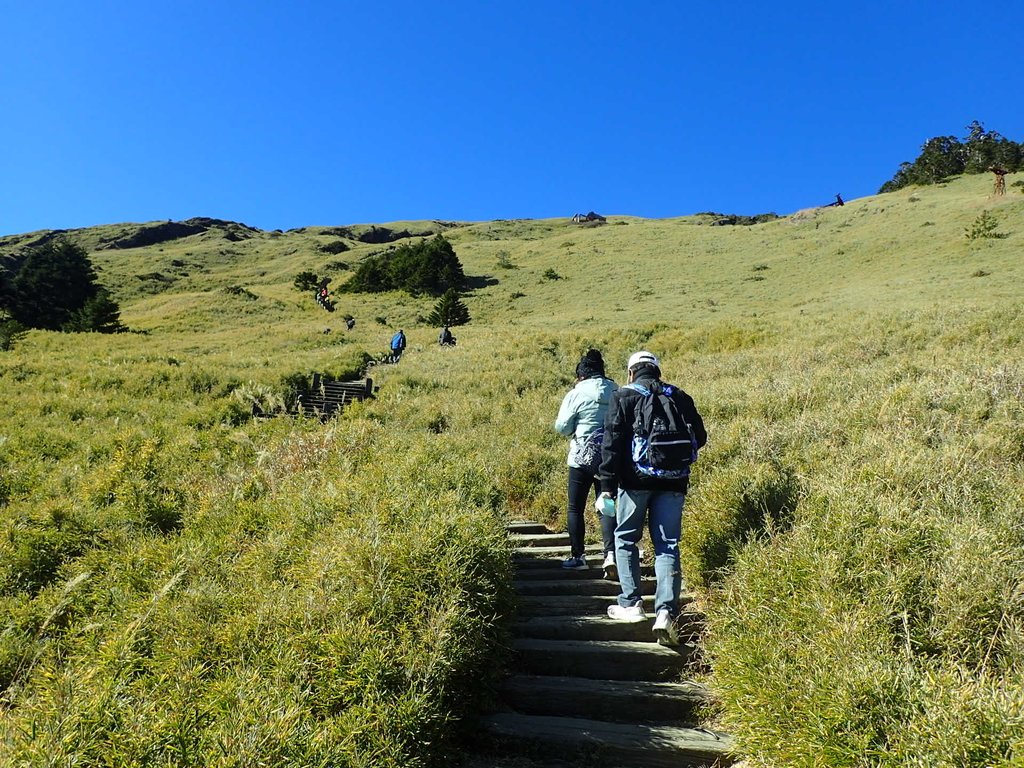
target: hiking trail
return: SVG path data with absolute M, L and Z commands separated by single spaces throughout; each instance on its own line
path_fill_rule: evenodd
M 499 688 L 499 710 L 485 717 L 484 724 L 493 742 L 496 762 L 471 760 L 470 766 L 500 765 L 532 767 L 589 765 L 647 767 L 724 766 L 731 763 L 731 737 L 699 727 L 695 711 L 711 697 L 703 685 L 682 679 L 687 669 L 697 662 L 695 637 L 701 632 L 703 616 L 684 611 L 677 621 L 681 643 L 677 648 L 657 645 L 652 634 L 653 615 L 642 622 L 630 623 L 610 620 L 605 613 L 619 593 L 619 583 L 603 579 L 600 566 L 581 571 L 561 569 L 561 560 L 569 555 L 569 537 L 532 522 L 512 522 L 508 527 L 516 565 L 515 589 L 519 597 L 519 612 L 512 627 L 514 656 L 509 676 Z M 655 586 L 651 567 L 644 567 L 642 584 L 648 611 Z M 599 546 L 588 546 L 587 555 L 593 567 L 600 562 Z M 510 753 L 525 757 L 504 763 Z

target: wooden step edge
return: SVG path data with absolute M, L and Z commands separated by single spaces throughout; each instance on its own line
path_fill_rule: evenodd
M 602 759 L 591 764 L 606 764 L 610 760 L 627 760 L 625 764 L 647 768 L 678 768 L 682 766 L 723 766 L 733 763 L 734 740 L 728 735 L 705 729 L 679 726 L 631 724 L 542 715 L 526 715 L 515 713 L 498 713 L 485 717 L 482 723 L 492 735 L 506 743 L 512 742 L 529 753 L 550 751 L 569 756 L 577 756 L 584 752 L 593 758 L 598 756 Z

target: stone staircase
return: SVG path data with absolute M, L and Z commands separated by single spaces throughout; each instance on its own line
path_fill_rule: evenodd
M 671 649 L 655 643 L 652 633 L 653 615 L 644 622 L 627 623 L 608 620 L 606 610 L 619 593 L 618 583 L 601 579 L 601 552 L 589 548 L 590 571 L 562 571 L 559 562 L 570 554 L 567 534 L 552 534 L 539 524 L 522 522 L 509 524 L 517 568 L 515 586 L 519 596 L 519 616 L 513 626 L 514 669 L 500 689 L 500 709 L 484 719 L 493 743 L 492 760 L 476 755 L 471 766 L 627 766 L 631 768 L 729 765 L 731 738 L 696 725 L 696 710 L 710 698 L 704 686 L 681 679 L 695 661 L 696 644 L 691 641 L 700 631 L 702 617 L 695 613 L 683 613 L 678 624 L 684 643 Z M 649 568 L 643 579 L 644 595 L 653 595 L 655 583 Z M 645 609 L 651 614 L 653 607 L 648 600 Z

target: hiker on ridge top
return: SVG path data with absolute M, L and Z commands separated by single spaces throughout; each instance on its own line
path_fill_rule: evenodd
M 685 391 L 661 381 L 660 360 L 647 350 L 634 353 L 628 360 L 628 383 L 613 393 L 606 417 L 599 475 L 602 493 L 597 506 L 616 498 L 615 554 L 621 591 L 617 603 L 608 607 L 609 618 L 624 621 L 643 621 L 646 617 L 643 606 L 638 546 L 646 518 L 655 554 L 656 589 L 654 634 L 659 643 L 670 645 L 678 643 L 675 626 L 682 583 L 679 550 L 682 515 L 691 464 L 707 441 L 705 426 L 692 398 Z
M 583 570 L 588 568 L 585 552 L 585 512 L 590 491 L 593 487 L 596 495 L 600 488 L 596 475 L 600 463 L 604 420 L 612 394 L 619 386 L 605 375 L 604 362 L 599 350 L 589 349 L 576 366 L 576 384 L 564 397 L 554 425 L 556 431 L 571 438 L 567 460 L 569 469 L 567 526 L 571 545 L 570 557 L 561 564 L 564 569 Z M 604 559 L 603 564 L 604 577 L 613 580 L 617 577 L 614 550 L 615 518 L 598 512 L 602 533 Z

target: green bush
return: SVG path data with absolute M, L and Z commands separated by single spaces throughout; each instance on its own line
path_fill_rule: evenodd
M 14 320 L 4 320 L 0 322 L 0 351 L 8 351 L 16 344 L 20 342 L 27 334 L 26 329 L 21 324 Z
M 470 315 L 468 309 L 461 300 L 458 293 L 455 289 L 449 289 L 439 300 L 426 320 L 428 324 L 435 326 L 446 326 L 453 327 L 463 325 L 470 321 Z
M 65 239 L 56 238 L 30 249 L 9 278 L 4 281 L 3 290 L 0 294 L 0 306 L 15 321 L 26 327 L 58 330 L 116 332 L 123 329 L 120 323 L 118 305 L 98 283 L 95 269 L 85 249 Z
M 6 541 L 0 547 L 0 594 L 9 595 L 24 592 L 34 595 L 47 586 L 57 577 L 61 566 L 82 554 L 91 543 L 92 533 L 84 529 L 76 518 L 54 507 L 49 520 L 47 514 L 39 518 L 10 519 L 4 531 Z
M 998 232 L 998 222 L 992 214 L 986 210 L 979 214 L 977 218 L 973 221 L 971 226 L 965 229 L 965 236 L 970 241 L 981 239 L 998 239 L 1006 236 Z
M 293 282 L 294 287 L 298 290 L 304 292 L 312 291 L 319 286 L 320 279 L 316 273 L 311 271 L 306 270 L 295 275 Z
M 90 493 L 95 503 L 101 506 L 115 505 L 130 523 L 152 528 L 161 533 L 176 531 L 183 523 L 185 501 L 184 494 L 168 480 L 170 474 L 163 453 L 164 447 L 160 439 L 144 437 L 138 434 L 130 434 L 121 439 L 115 450 L 111 462 L 93 482 Z
M 414 296 L 424 295 L 439 296 L 451 289 L 460 290 L 465 287 L 466 280 L 462 265 L 450 243 L 441 235 L 412 244 L 403 243 L 392 250 L 378 255 L 365 258 L 348 281 L 340 287 L 340 291 L 349 293 L 368 292 L 374 293 L 395 290 L 403 290 Z
M 338 254 L 350 250 L 349 244 L 342 240 L 335 240 L 333 241 L 319 245 L 318 249 L 322 252 L 330 254 Z

